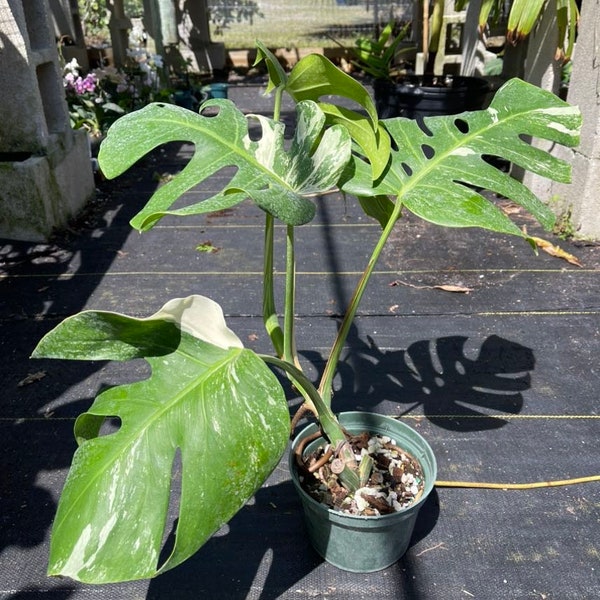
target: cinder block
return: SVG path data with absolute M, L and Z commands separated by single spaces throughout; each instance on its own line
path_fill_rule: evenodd
M 0 4 L 0 21 L 2 25 L 3 49 L 0 64 L 0 86 L 3 91 L 0 103 L 0 237 L 32 241 L 45 241 L 55 228 L 63 226 L 95 194 L 87 131 L 73 132 L 70 127 L 51 14 L 48 1 L 25 2 L 15 1 Z
M 40 156 L 31 155 L 23 160 L 0 162 L 0 237 L 35 242 L 47 240 L 56 228 L 64 227 L 70 218 L 76 214 L 94 194 L 95 188 L 91 166 L 87 133 L 82 130 L 75 132 L 68 148 L 58 142 L 50 145 L 48 154 Z

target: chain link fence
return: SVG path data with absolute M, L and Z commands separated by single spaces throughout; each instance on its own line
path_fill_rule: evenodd
M 259 39 L 268 46 L 286 48 L 334 47 L 339 44 L 348 45 L 353 43 L 356 38 L 375 35 L 391 18 L 401 23 L 413 20 L 414 7 L 417 3 L 411 0 L 209 0 L 211 15 L 211 36 L 213 41 L 222 42 L 230 49 L 254 47 L 255 40 Z

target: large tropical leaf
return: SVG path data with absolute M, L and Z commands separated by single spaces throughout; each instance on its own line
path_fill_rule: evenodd
M 297 103 L 304 100 L 318 100 L 325 96 L 342 96 L 352 101 L 358 106 L 364 108 L 372 122 L 376 126 L 378 119 L 377 111 L 373 100 L 365 88 L 357 81 L 339 69 L 323 55 L 317 54 L 310 54 L 299 61 L 291 71 L 286 84 L 286 90 Z
M 150 318 L 138 319 L 113 313 L 88 311 L 67 319 L 40 341 L 34 355 L 68 358 L 125 359 L 145 356 L 152 369 L 149 379 L 108 389 L 99 395 L 89 411 L 76 420 L 75 433 L 79 444 L 58 507 L 52 534 L 49 573 L 88 582 L 101 583 L 146 578 L 173 567 L 189 557 L 248 501 L 279 461 L 289 437 L 289 413 L 282 388 L 264 362 L 251 351 L 243 348 L 238 338 L 226 327 L 220 307 L 205 297 L 196 296 L 172 301 Z M 161 568 L 159 557 L 166 534 L 168 508 L 172 494 L 172 487 L 178 491 L 178 517 L 172 550 Z M 101 436 L 100 428 L 108 417 L 118 417 L 121 425 L 116 432 Z
M 484 155 L 503 158 L 534 173 L 557 181 L 566 182 L 570 180 L 570 165 L 525 141 L 525 137 L 537 137 L 568 146 L 577 145 L 581 117 L 578 109 L 565 103 L 552 94 L 515 78 L 500 88 L 487 110 L 449 116 L 425 118 L 423 128 L 415 121 L 402 118 L 390 119 L 383 122 L 395 144 L 391 165 L 382 178 L 373 184 L 370 177 L 370 168 L 360 159 L 355 159 L 354 170 L 342 188 L 361 197 L 388 195 L 394 197 L 408 209 L 424 219 L 443 226 L 466 227 L 480 227 L 500 232 L 523 235 L 520 229 L 491 202 L 479 193 L 478 189 L 493 191 L 523 206 L 547 228 L 554 224 L 554 214 L 529 189 L 485 160 Z M 362 198 L 363 205 L 369 201 Z
M 289 154 L 284 151 L 284 124 L 262 117 L 258 118 L 263 126 L 262 137 L 257 141 L 251 141 L 248 134 L 248 119 L 228 100 L 211 100 L 203 105 L 200 114 L 172 105 L 156 103 L 149 105 L 118 120 L 110 129 L 99 153 L 100 168 L 109 179 L 121 174 L 147 153 L 166 142 L 187 141 L 195 144 L 195 153 L 184 169 L 154 194 L 147 204 L 132 220 L 132 226 L 141 230 L 149 229 L 166 214 L 177 215 L 201 214 L 231 207 L 249 196 L 263 209 L 290 225 L 300 225 L 311 221 L 315 211 L 314 204 L 303 195 L 327 190 L 334 186 L 350 157 L 351 142 L 347 130 L 340 126 L 329 127 L 325 132 L 325 115 L 315 102 L 301 102 L 297 107 L 298 126 L 295 132 L 293 151 Z M 226 167 L 238 167 L 228 185 L 213 197 L 179 209 L 169 210 L 174 202 L 185 192 Z M 218 109 L 218 114 L 210 116 L 204 113 L 211 107 Z

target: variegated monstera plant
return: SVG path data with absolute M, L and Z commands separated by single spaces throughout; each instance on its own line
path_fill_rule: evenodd
M 379 120 L 367 90 L 320 55 L 307 56 L 287 75 L 274 57 L 259 43 L 259 59 L 266 61 L 274 104 L 273 118 L 245 115 L 229 100 L 208 100 L 197 113 L 169 104 L 152 104 L 115 122 L 102 145 L 98 161 L 107 178 L 118 176 L 151 150 L 172 140 L 195 143 L 195 153 L 183 171 L 158 190 L 131 223 L 139 231 L 150 230 L 164 215 L 196 215 L 231 207 L 249 198 L 265 212 L 264 321 L 274 349 L 273 355 L 260 355 L 246 348 L 225 323 L 221 309 L 215 301 L 199 295 L 167 301 L 160 311 L 144 319 L 110 312 L 86 311 L 66 319 L 40 341 L 33 356 L 68 359 L 117 360 L 146 359 L 152 374 L 144 380 L 105 390 L 76 422 L 75 433 L 79 445 L 61 497 L 52 532 L 49 573 L 97 583 L 153 577 L 190 557 L 250 499 L 281 459 L 291 430 L 286 396 L 271 368 L 282 369 L 318 418 L 323 431 L 344 461 L 348 451 L 343 433 L 330 407 L 333 379 L 344 344 L 370 276 L 386 242 L 404 210 L 445 227 L 477 227 L 523 237 L 524 233 L 477 190 L 488 189 L 521 204 L 546 227 L 553 226 L 554 214 L 525 187 L 484 160 L 483 155 L 497 155 L 542 176 L 568 182 L 570 166 L 523 141 L 534 136 L 572 147 L 579 141 L 580 113 L 553 95 L 515 79 L 497 91 L 488 110 L 426 119 L 426 132 L 417 122 L 401 118 Z M 316 385 L 302 373 L 294 345 L 294 237 L 296 228 L 312 220 L 315 211 L 312 196 L 338 188 L 358 199 L 364 211 L 380 223 L 382 232 L 360 279 L 331 350 L 320 382 Z M 273 232 L 276 219 L 287 226 L 287 264 L 285 302 L 281 326 L 273 295 Z M 171 471 L 177 452 L 181 455 L 182 479 L 175 544 L 166 560 L 159 564 L 170 495 Z M 171 209 L 178 197 L 225 167 L 236 167 L 227 186 L 210 198 L 181 208 Z M 290 144 L 284 144 L 284 126 L 278 117 L 284 92 L 296 102 L 296 129 Z M 361 107 L 360 112 L 322 101 L 328 95 L 343 97 Z M 120 428 L 110 435 L 99 435 L 104 420 L 118 416 Z M 343 482 L 350 488 L 358 486 L 360 475 L 346 465 Z M 249 136 L 249 119 L 257 120 L 263 130 L 259 140 Z

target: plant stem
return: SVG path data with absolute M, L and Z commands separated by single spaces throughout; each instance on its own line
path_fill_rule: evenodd
M 327 405 L 331 406 L 333 380 L 342 351 L 364 293 L 375 266 L 400 214 L 402 208 L 402 204 L 398 199 L 387 222 L 355 289 L 331 349 L 319 386 L 319 394 Z
M 429 47 L 429 1 L 425 1 L 427 2 L 423 2 L 422 11 L 423 11 L 422 24 L 422 41 L 423 63 L 426 66 L 428 61 Z
M 285 348 L 285 336 L 280 326 L 275 304 L 274 293 L 274 279 L 273 275 L 274 269 L 274 217 L 266 211 L 265 222 L 264 251 L 263 258 L 263 320 L 265 328 L 271 340 L 274 350 L 278 357 L 284 356 Z M 275 120 L 280 120 L 281 105 L 283 93 L 283 88 L 277 88 L 275 91 L 273 115 Z
M 280 357 L 284 355 L 284 335 L 279 323 L 275 305 L 274 294 L 273 269 L 274 225 L 274 217 L 270 214 L 266 212 L 265 221 L 264 254 L 263 261 L 263 320 L 265 328 L 270 338 L 276 354 Z
M 293 364 L 299 369 L 301 369 L 297 354 L 295 339 L 295 280 L 296 272 L 294 227 L 288 224 L 286 239 L 286 270 L 285 293 L 284 316 L 284 359 L 288 362 Z
M 306 401 L 312 404 L 316 407 L 319 417 L 320 426 L 332 445 L 336 445 L 347 440 L 340 425 L 328 404 L 324 402 L 316 388 L 303 372 L 292 364 L 288 362 L 269 355 L 259 355 L 266 363 L 270 363 L 284 371 L 294 383 Z
M 284 87 L 280 86 L 275 89 L 274 100 L 273 116 L 273 120 L 280 121 L 282 100 L 284 91 Z

